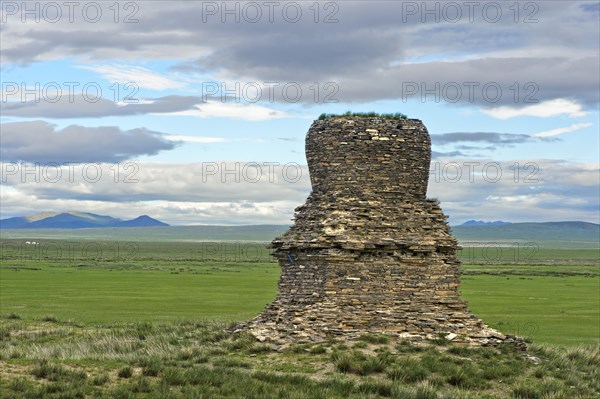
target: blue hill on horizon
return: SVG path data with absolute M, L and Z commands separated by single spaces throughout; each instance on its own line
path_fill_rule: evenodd
M 108 216 L 84 212 L 71 211 L 60 213 L 44 212 L 29 216 L 8 218 L 0 220 L 0 229 L 73 229 L 96 228 L 121 227 L 153 227 L 170 226 L 158 220 L 145 215 L 129 220 L 125 220 Z
M 578 221 L 562 221 L 560 222 L 536 222 L 497 224 L 467 225 L 451 226 L 453 234 L 460 240 L 523 240 L 533 242 L 553 241 L 558 242 L 584 241 L 600 245 L 600 224 Z

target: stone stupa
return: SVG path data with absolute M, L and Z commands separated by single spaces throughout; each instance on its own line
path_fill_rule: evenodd
M 405 339 L 420 340 L 443 337 L 456 341 L 484 345 L 496 345 L 506 341 L 522 342 L 517 338 L 505 335 L 488 327 L 467 309 L 467 304 L 459 298 L 459 262 L 456 253 L 459 248 L 437 201 L 426 198 L 431 154 L 430 138 L 426 128 L 420 120 L 399 117 L 330 116 L 314 121 L 306 136 L 306 155 L 313 189 L 305 204 L 296 209 L 295 223 L 288 232 L 274 240 L 272 244 L 282 270 L 277 297 L 262 313 L 245 325 L 258 339 L 276 342 L 316 342 L 331 338 L 355 338 L 367 332 L 385 333 Z

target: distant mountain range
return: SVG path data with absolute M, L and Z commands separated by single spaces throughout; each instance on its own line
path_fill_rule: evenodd
M 105 229 L 100 228 L 88 228 L 76 230 L 72 228 L 54 228 L 49 225 L 51 220 L 40 226 L 39 222 L 52 216 L 48 214 L 29 216 L 30 226 L 12 228 L 8 227 L 10 219 L 0 220 L 0 239 L 17 238 L 89 239 L 104 240 L 151 241 L 161 242 L 174 241 L 220 242 L 224 241 L 237 242 L 268 242 L 289 229 L 289 225 L 252 225 L 230 226 L 205 225 L 158 227 L 164 224 L 146 216 L 124 222 L 118 219 L 90 214 L 83 218 L 89 226 L 89 218 L 94 217 L 105 221 L 104 227 L 114 227 Z M 452 231 L 461 244 L 484 243 L 494 242 L 510 245 L 515 242 L 534 243 L 542 247 L 555 248 L 600 248 L 600 224 L 575 221 L 566 222 L 522 223 L 489 224 L 452 226 Z M 113 228 L 126 226 L 132 227 L 127 229 Z M 99 227 L 96 223 L 93 227 Z
M 28 216 L 8 218 L 0 220 L 0 229 L 51 229 L 55 228 L 64 229 L 69 229 L 121 227 L 150 227 L 169 226 L 169 225 L 145 215 L 129 220 L 123 220 L 118 218 L 90 213 L 75 211 L 69 211 L 64 213 L 50 212 L 43 212 Z
M 519 223 L 489 224 L 452 226 L 452 232 L 460 241 L 483 240 L 526 240 L 532 242 L 553 241 L 557 243 L 563 243 L 576 241 L 593 243 L 595 247 L 600 245 L 600 224 L 577 221 L 565 221 L 563 222 Z
M 473 220 L 469 220 L 459 226 L 472 226 L 491 225 L 500 225 L 511 224 L 511 222 L 497 221 L 489 222 Z

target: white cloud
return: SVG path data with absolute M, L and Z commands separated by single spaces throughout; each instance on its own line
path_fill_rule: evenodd
M 218 137 L 203 137 L 197 136 L 177 135 L 170 135 L 165 137 L 166 139 L 172 141 L 179 141 L 195 143 L 210 143 L 223 142 L 228 141 L 224 138 Z
M 58 130 L 56 125 L 40 120 L 33 121 L 6 123 L 1 124 L 2 137 L 0 148 L 0 154 L 5 162 L 13 161 L 38 162 L 116 162 L 143 155 L 154 155 L 162 151 L 175 149 L 176 145 L 164 139 L 165 134 L 144 128 L 123 130 L 115 126 L 109 126 L 89 127 L 77 125 L 70 125 Z
M 182 111 L 169 114 L 172 115 L 206 117 L 222 117 L 239 119 L 251 121 L 259 121 L 277 119 L 289 117 L 285 112 L 253 104 L 234 104 L 225 102 L 213 101 L 208 102 L 197 105 L 195 110 Z
M 288 223 L 296 207 L 304 202 L 311 189 L 307 166 L 293 167 L 278 165 L 272 168 L 263 162 L 216 162 L 188 164 L 171 164 L 128 161 L 121 164 L 101 164 L 102 172 L 99 181 L 85 173 L 86 165 L 64 166 L 59 176 L 55 167 L 47 168 L 31 165 L 26 168 L 15 169 L 15 165 L 0 164 L 3 186 L 0 195 L 2 217 L 31 214 L 39 210 L 58 211 L 73 209 L 123 217 L 131 216 L 131 210 L 135 209 L 138 214 L 148 214 L 172 224 L 241 224 Z M 598 183 L 600 176 L 600 165 L 596 163 L 578 163 L 556 160 L 516 160 L 499 163 L 491 160 L 481 160 L 448 158 L 453 168 L 442 168 L 430 174 L 428 196 L 439 199 L 452 224 L 471 219 L 518 221 L 598 220 Z M 460 174 L 456 175 L 456 165 L 461 165 Z M 517 163 L 522 168 L 515 170 Z M 295 180 L 300 173 L 300 180 Z
M 126 218 L 132 216 L 132 209 L 136 214 L 147 214 L 171 224 L 287 224 L 293 216 L 294 209 L 304 201 L 310 191 L 310 183 L 306 166 L 257 162 L 215 162 L 188 164 L 169 164 L 129 161 L 121 164 L 95 164 L 92 173 L 99 167 L 101 172 L 93 176 L 85 171 L 91 166 L 86 164 L 49 167 L 28 165 L 26 169 L 17 164 L 0 164 L 3 187 L 0 193 L 1 217 L 19 216 L 35 213 L 39 210 L 60 211 L 72 209 Z
M 439 160 L 440 166 L 430 173 L 428 196 L 439 199 L 445 212 L 450 216 L 450 223 L 457 224 L 472 219 L 513 221 L 511 222 L 578 220 L 598 222 L 598 182 L 600 178 L 600 165 L 596 163 L 581 163 L 550 159 L 535 159 L 498 162 L 488 159 L 448 158 Z
M 535 194 L 530 195 L 515 195 L 497 196 L 493 195 L 486 197 L 486 201 L 490 201 L 508 203 L 518 203 L 522 206 L 525 204 L 534 205 L 538 203 L 545 198 L 549 198 L 558 199 L 560 196 L 553 195 Z
M 263 202 L 295 200 L 302 201 L 311 189 L 306 166 L 279 163 L 228 161 L 180 164 L 150 163 L 135 161 L 127 161 L 119 164 L 112 163 L 61 165 L 48 167 L 37 165 L 25 165 L 10 163 L 0 163 L 3 186 L 18 188 L 22 192 L 34 195 L 39 198 L 68 198 L 74 200 L 97 200 L 113 202 L 145 201 L 198 202 L 206 203 L 247 201 Z M 3 212 L 6 205 L 2 202 Z
M 540 132 L 533 135 L 533 137 L 551 137 L 566 133 L 572 132 L 578 130 L 592 126 L 592 123 L 577 123 L 579 124 L 574 124 L 568 127 L 558 128 Z
M 583 111 L 582 106 L 578 103 L 574 101 L 565 99 L 557 99 L 540 102 L 540 103 L 519 108 L 516 107 L 504 106 L 486 109 L 481 109 L 481 112 L 492 117 L 503 120 L 521 116 L 549 117 L 563 115 L 567 115 L 572 118 L 586 116 L 587 112 Z
M 179 89 L 187 87 L 187 85 L 181 81 L 177 81 L 154 72 L 146 68 L 138 66 L 117 64 L 108 64 L 106 65 L 98 65 L 86 66 L 88 65 L 79 66 L 79 68 L 93 71 L 101 74 L 104 78 L 110 82 L 127 83 L 133 83 L 142 88 L 154 90 Z

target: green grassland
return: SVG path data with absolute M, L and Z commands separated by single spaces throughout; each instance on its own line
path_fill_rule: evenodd
M 2 310 L 37 317 L 52 315 L 63 320 L 71 319 L 86 323 L 196 319 L 241 320 L 251 318 L 267 303 L 273 299 L 277 280 L 277 270 L 270 264 L 231 265 L 208 262 L 202 266 L 182 265 L 178 267 L 136 267 L 131 265 L 91 266 L 66 267 L 43 264 L 35 268 L 14 268 L 2 270 Z
M 278 348 L 256 342 L 243 333 L 232 333 L 232 323 L 254 317 L 275 295 L 279 268 L 263 243 L 163 242 L 111 240 L 41 239 L 39 245 L 24 245 L 23 238 L 1 240 L 0 295 L 0 398 L 352 398 L 599 398 L 600 276 L 597 248 L 566 249 L 524 246 L 462 246 L 463 272 L 461 292 L 470 309 L 490 325 L 505 332 L 525 336 L 531 343 L 529 353 L 542 359 L 539 365 L 507 349 L 500 352 L 466 348 L 438 341 L 418 346 L 371 335 L 347 344 L 336 342 Z
M 4 258 L 0 270 L 1 306 L 3 312 L 13 312 L 38 318 L 49 315 L 65 320 L 74 320 L 84 323 L 101 323 L 135 321 L 156 321 L 192 319 L 229 320 L 242 320 L 254 317 L 275 295 L 279 269 L 264 244 L 238 243 L 177 243 L 85 242 L 55 240 L 43 241 L 39 247 L 19 245 L 20 240 L 4 240 Z
M 0 398 L 15 399 L 65 398 L 148 399 L 240 398 L 259 399 L 282 398 L 311 399 L 361 398 L 434 399 L 539 398 L 586 399 L 599 397 L 600 381 L 598 374 L 600 355 L 599 347 L 583 346 L 568 349 L 533 344 L 528 352 L 536 358 L 527 358 L 506 348 L 500 351 L 464 347 L 437 341 L 417 345 L 371 334 L 351 342 L 327 342 L 319 344 L 296 344 L 286 348 L 275 348 L 243 333 L 232 333 L 230 325 L 202 322 L 134 323 L 101 327 L 81 326 L 59 321 L 32 322 L 13 315 L 2 319 L 4 325 L 0 343 Z
M 468 299 L 471 311 L 480 316 L 491 326 L 504 332 L 526 336 L 535 342 L 568 345 L 576 345 L 582 343 L 599 343 L 600 331 L 599 321 L 600 317 L 599 310 L 600 294 L 598 277 L 562 276 L 501 276 L 485 275 L 477 276 L 469 275 L 462 278 L 462 297 Z
M 0 269 L 0 301 L 2 314 L 14 313 L 31 318 L 53 317 L 84 323 L 103 323 L 137 321 L 208 320 L 232 321 L 250 319 L 275 297 L 279 269 L 265 244 L 225 242 L 213 243 L 170 242 L 166 243 L 103 241 L 43 240 L 39 246 L 23 245 L 22 239 L 2 240 L 2 265 Z M 492 326 L 509 333 L 519 333 L 544 343 L 571 345 L 582 343 L 598 343 L 600 311 L 600 272 L 596 249 L 560 249 L 516 247 L 464 247 L 460 254 L 463 260 L 462 295 L 470 304 L 470 308 Z
M 198 226 L 139 227 L 121 228 L 94 228 L 72 229 L 0 229 L 0 239 L 4 240 L 17 239 L 21 238 L 25 240 L 32 239 L 54 239 L 84 241 L 112 241 L 159 242 L 196 242 L 211 241 L 222 242 L 227 241 L 242 242 L 246 241 L 263 242 L 269 242 L 276 236 L 283 233 L 289 229 L 289 225 L 263 225 L 229 226 L 196 225 Z

